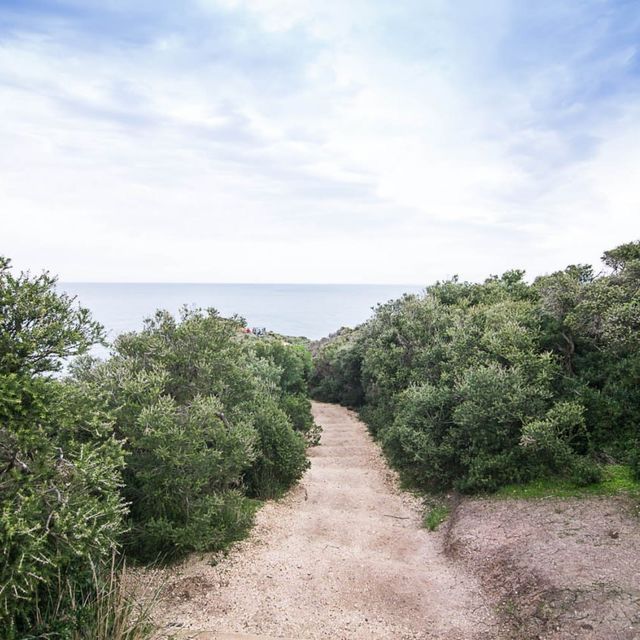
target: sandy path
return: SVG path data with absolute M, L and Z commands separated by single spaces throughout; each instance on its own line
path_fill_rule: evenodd
M 440 534 L 429 533 L 420 527 L 420 505 L 413 497 L 398 490 L 394 479 L 363 424 L 351 412 L 334 405 L 314 403 L 314 416 L 323 428 L 321 444 L 310 451 L 312 465 L 301 483 L 284 500 L 268 504 L 259 512 L 256 526 L 249 539 L 240 544 L 215 567 L 202 558 L 193 558 L 163 579 L 168 585 L 157 616 L 165 626 L 165 637 L 180 631 L 180 637 L 201 637 L 186 630 L 206 630 L 305 639 L 465 639 L 497 637 L 495 621 L 473 577 L 443 557 Z

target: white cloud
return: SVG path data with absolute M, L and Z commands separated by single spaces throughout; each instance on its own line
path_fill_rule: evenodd
M 474 280 L 518 265 L 537 273 L 573 262 L 595 261 L 604 249 L 639 236 L 640 169 L 638 72 L 633 72 L 635 26 L 623 17 L 603 27 L 593 3 L 593 25 L 586 16 L 573 31 L 574 46 L 564 41 L 575 14 L 569 3 L 534 10 L 523 18 L 519 4 L 500 0 L 488 3 L 407 2 L 381 6 L 366 2 L 200 0 L 177 19 L 164 4 L 148 10 L 149 24 L 137 24 L 112 2 L 108 20 L 89 20 L 106 8 L 78 9 L 57 16 L 13 14 L 0 51 L 0 214 L 2 248 L 21 267 L 50 268 L 67 280 L 313 282 L 427 282 L 457 273 Z

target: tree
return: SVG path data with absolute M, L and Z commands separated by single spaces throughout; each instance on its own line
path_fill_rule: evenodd
M 105 414 L 94 410 L 92 401 L 84 391 L 50 375 L 61 368 L 66 358 L 83 352 L 103 336 L 102 327 L 92 320 L 88 311 L 76 305 L 72 298 L 55 290 L 55 279 L 49 275 L 12 274 L 9 260 L 0 257 L 0 457 L 0 549 L 4 560 L 0 568 L 0 627 L 6 630 L 6 638 L 17 638 L 24 632 L 61 632 L 72 627 L 75 621 L 65 619 L 65 603 L 92 588 L 94 571 L 114 550 L 123 527 L 124 505 L 118 492 L 123 456 L 121 444 L 113 438 L 110 422 Z M 59 614 L 54 615 L 46 609 L 60 604 Z

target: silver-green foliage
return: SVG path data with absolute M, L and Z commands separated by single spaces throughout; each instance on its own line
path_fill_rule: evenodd
M 119 492 L 124 459 L 122 445 L 114 436 L 109 415 L 95 408 L 84 390 L 49 375 L 59 369 L 63 358 L 80 353 L 101 336 L 101 328 L 91 320 L 87 311 L 77 307 L 71 299 L 55 291 L 55 280 L 47 274 L 34 277 L 27 274 L 13 275 L 8 261 L 0 259 L 0 555 L 0 627 L 5 638 L 21 638 L 24 634 L 55 633 L 62 639 L 77 625 L 76 614 L 68 605 L 81 593 L 90 593 L 104 559 L 111 556 L 123 527 L 124 504 Z M 60 614 L 55 620 L 47 619 L 45 602 L 58 602 Z
M 215 311 L 185 311 L 178 320 L 161 311 L 146 322 L 143 330 L 118 337 L 106 362 L 83 356 L 72 365 L 70 377 L 54 376 L 69 357 L 79 355 L 104 336 L 101 327 L 69 297 L 57 291 L 52 276 L 13 275 L 8 260 L 0 259 L 0 564 L 0 636 L 9 640 L 37 637 L 108 637 L 109 631 L 82 636 L 86 630 L 127 621 L 129 607 L 111 607 L 122 599 L 104 598 L 114 585 L 109 565 L 123 541 L 130 553 L 144 559 L 179 555 L 191 550 L 220 549 L 244 534 L 252 520 L 258 498 L 277 496 L 300 477 L 307 465 L 304 433 L 312 423 L 306 387 L 310 365 L 307 351 L 273 336 L 246 336 L 241 319 L 221 319 Z M 143 628 L 134 624 L 131 639 Z
M 129 526 L 126 540 L 129 552 L 143 559 L 181 554 L 190 550 L 219 549 L 241 536 L 251 523 L 256 499 L 279 494 L 300 476 L 306 467 L 305 444 L 302 434 L 296 431 L 286 411 L 290 393 L 285 381 L 295 377 L 296 357 L 289 358 L 290 368 L 280 365 L 269 355 L 273 351 L 293 349 L 275 338 L 246 336 L 241 320 L 220 318 L 215 311 L 184 310 L 179 320 L 162 311 L 147 321 L 142 332 L 124 334 L 116 340 L 112 356 L 105 362 L 83 361 L 74 370 L 75 384 L 89 388 L 113 420 L 115 433 L 124 441 L 127 454 L 123 493 L 130 506 Z M 295 392 L 306 394 L 303 378 Z
M 584 485 L 599 477 L 598 457 L 628 462 L 640 469 L 640 384 L 640 243 L 632 242 L 605 253 L 603 260 L 608 270 L 596 277 L 589 266 L 572 266 L 528 284 L 520 271 L 511 271 L 480 284 L 461 283 L 456 278 L 429 287 L 423 296 L 407 296 L 378 307 L 373 318 L 350 333 L 344 333 L 320 347 L 313 376 L 314 392 L 321 398 L 357 405 L 373 431 L 380 438 L 391 460 L 414 482 L 429 489 L 492 490 L 500 486 L 556 473 Z

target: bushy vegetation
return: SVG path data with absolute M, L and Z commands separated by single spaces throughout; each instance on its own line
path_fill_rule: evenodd
M 313 396 L 319 400 L 329 402 L 338 402 L 350 407 L 360 407 L 364 400 L 364 393 L 362 383 L 362 353 L 360 349 L 361 341 L 357 339 L 360 331 L 342 327 L 339 331 L 320 343 L 315 355 L 312 376 Z
M 605 271 L 596 276 L 590 266 L 577 265 L 527 283 L 522 271 L 511 271 L 477 285 L 452 279 L 429 287 L 422 296 L 407 296 L 378 307 L 372 319 L 350 332 L 343 332 L 318 348 L 312 378 L 313 394 L 320 399 L 357 407 L 395 465 L 417 486 L 431 490 L 492 491 L 501 486 L 551 476 L 568 478 L 573 484 L 588 485 L 602 477 L 601 461 L 630 463 L 638 474 L 640 419 L 640 244 L 634 241 L 604 254 Z
M 105 362 L 81 360 L 73 369 L 73 382 L 99 401 L 100 408 L 112 417 L 114 433 L 123 441 L 128 456 L 124 476 L 123 496 L 130 505 L 129 518 L 130 529 L 125 538 L 130 554 L 146 559 L 188 551 L 220 548 L 243 535 L 253 519 L 254 498 L 276 497 L 301 475 L 306 467 L 304 434 L 296 430 L 287 413 L 290 401 L 304 393 L 304 357 L 277 338 L 252 339 L 241 332 L 242 324 L 238 319 L 222 319 L 212 309 L 206 312 L 185 310 L 179 322 L 165 311 L 146 321 L 143 331 L 120 336 L 115 342 L 112 357 Z M 300 427 L 302 432 L 311 421 L 309 410 Z M 297 395 L 288 393 L 295 383 Z
M 0 544 L 3 560 L 0 570 L 0 628 L 9 640 L 42 636 L 75 639 L 87 629 L 120 626 L 130 607 L 112 596 L 115 586 L 112 559 L 123 547 L 131 557 L 147 560 L 179 555 L 192 550 L 221 549 L 247 532 L 259 499 L 277 496 L 299 478 L 306 467 L 306 437 L 313 425 L 307 393 L 310 357 L 306 350 L 275 336 L 257 337 L 245 334 L 241 318 L 223 319 L 214 311 L 185 310 L 178 320 L 163 311 L 146 321 L 142 331 L 119 336 L 109 359 L 104 362 L 82 355 L 64 376 L 60 373 L 64 363 L 103 338 L 102 328 L 69 297 L 56 291 L 52 276 L 12 275 L 8 260 L 0 260 Z M 131 638 L 142 637 L 142 626 L 134 624 Z M 105 612 L 114 602 L 118 602 L 118 611 Z
M 88 310 L 74 307 L 69 297 L 55 293 L 53 279 L 46 274 L 32 278 L 27 275 L 13 276 L 6 259 L 0 261 L 0 549 L 2 556 L 0 567 L 0 627 L 9 639 L 30 633 L 35 637 L 44 631 L 62 634 L 77 622 L 66 618 L 72 611 L 71 603 L 92 589 L 95 571 L 99 571 L 103 559 L 110 557 L 123 530 L 124 503 L 119 492 L 124 457 L 121 443 L 113 435 L 108 416 L 93 407 L 81 390 L 50 375 L 61 368 L 63 358 L 81 353 L 102 336 L 101 328 L 90 319 Z M 47 614 L 53 601 L 62 614 L 53 620 Z

